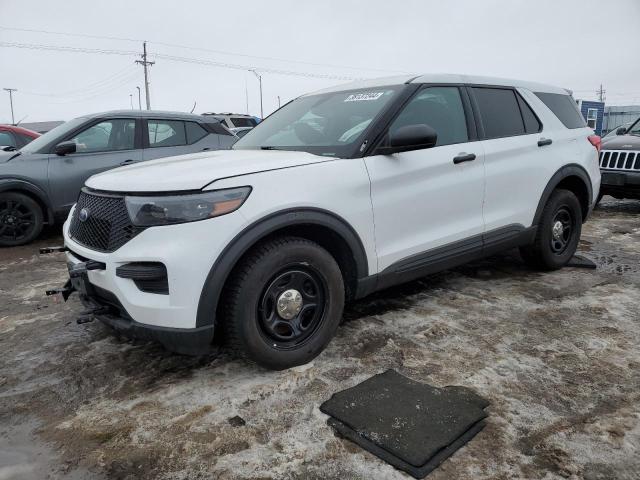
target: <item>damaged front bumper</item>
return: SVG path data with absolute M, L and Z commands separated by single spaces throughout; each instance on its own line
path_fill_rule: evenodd
M 147 341 L 156 341 L 172 352 L 188 355 L 203 355 L 211 353 L 214 330 L 213 325 L 204 327 L 184 329 L 150 325 L 137 322 L 129 314 L 113 293 L 90 282 L 88 272 L 92 270 L 105 270 L 105 264 L 94 260 L 79 260 L 67 263 L 69 274 L 69 279 L 63 287 L 47 290 L 46 295 L 61 295 L 65 302 L 72 293 L 77 293 L 85 309 L 79 316 L 76 323 L 86 323 L 96 319 L 107 325 L 126 337 Z M 47 249 L 42 249 L 41 253 L 68 251 L 65 247 L 52 247 Z

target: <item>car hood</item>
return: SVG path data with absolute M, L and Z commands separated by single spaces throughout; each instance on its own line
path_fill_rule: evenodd
M 87 180 L 86 185 L 96 190 L 123 192 L 154 192 L 198 190 L 219 179 L 278 169 L 294 167 L 336 159 L 331 157 L 322 157 L 308 153 L 296 151 L 228 150 L 221 150 L 164 158 L 119 168 L 95 175 Z
M 602 144 L 602 148 L 606 150 L 640 150 L 640 137 L 633 135 L 621 135 L 608 139 L 604 140 Z

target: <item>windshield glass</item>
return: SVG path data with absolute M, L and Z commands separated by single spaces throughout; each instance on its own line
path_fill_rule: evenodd
M 640 118 L 628 129 L 627 133 L 631 135 L 640 136 Z
M 20 151 L 24 153 L 49 153 L 47 152 L 41 152 L 40 150 L 52 142 L 61 137 L 63 137 L 69 132 L 84 123 L 87 119 L 83 117 L 80 117 L 64 123 L 56 127 L 24 146 Z
M 345 157 L 349 156 L 359 147 L 367 129 L 403 86 L 390 86 L 369 89 L 334 92 L 300 97 L 272 114 L 248 133 L 233 146 L 234 149 L 275 149 L 304 151 L 318 155 Z

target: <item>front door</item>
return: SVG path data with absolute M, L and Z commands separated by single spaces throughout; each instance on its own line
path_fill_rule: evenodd
M 425 252 L 473 237 L 478 241 L 476 246 L 479 250 L 482 244 L 481 235 L 484 228 L 482 209 L 484 190 L 484 154 L 479 142 L 469 141 L 475 138 L 469 104 L 457 86 L 432 86 L 422 88 L 412 98 L 389 127 L 390 135 L 400 127 L 417 124 L 426 124 L 435 129 L 438 135 L 436 147 L 388 155 L 376 155 L 364 158 L 371 180 L 371 195 L 374 214 L 376 245 L 379 272 L 417 258 Z
M 62 156 L 51 154 L 48 168 L 49 188 L 52 201 L 58 212 L 67 211 L 76 201 L 80 190 L 89 177 L 98 173 L 123 165 L 134 163 L 142 160 L 142 150 L 136 147 L 136 120 L 124 118 L 101 120 L 97 121 L 67 140 L 75 141 L 76 145 L 76 152 Z

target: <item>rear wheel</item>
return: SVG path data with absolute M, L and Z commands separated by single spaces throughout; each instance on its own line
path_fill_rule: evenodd
M 571 191 L 559 189 L 553 192 L 544 208 L 536 235 L 534 243 L 520 249 L 521 255 L 526 263 L 535 268 L 546 270 L 553 270 L 561 268 L 572 258 L 577 248 L 581 233 L 582 219 L 582 209 L 576 196 Z
M 28 196 L 17 192 L 0 193 L 0 246 L 5 247 L 23 245 L 31 242 L 39 235 L 43 227 L 43 213 L 38 203 Z
M 303 238 L 293 237 L 284 237 L 261 244 L 243 259 L 230 278 L 225 294 L 223 327 L 227 344 L 236 354 L 246 357 L 267 368 L 280 370 L 309 362 L 320 353 L 334 336 L 341 318 L 344 304 L 344 286 L 341 272 L 334 258 L 320 246 Z

